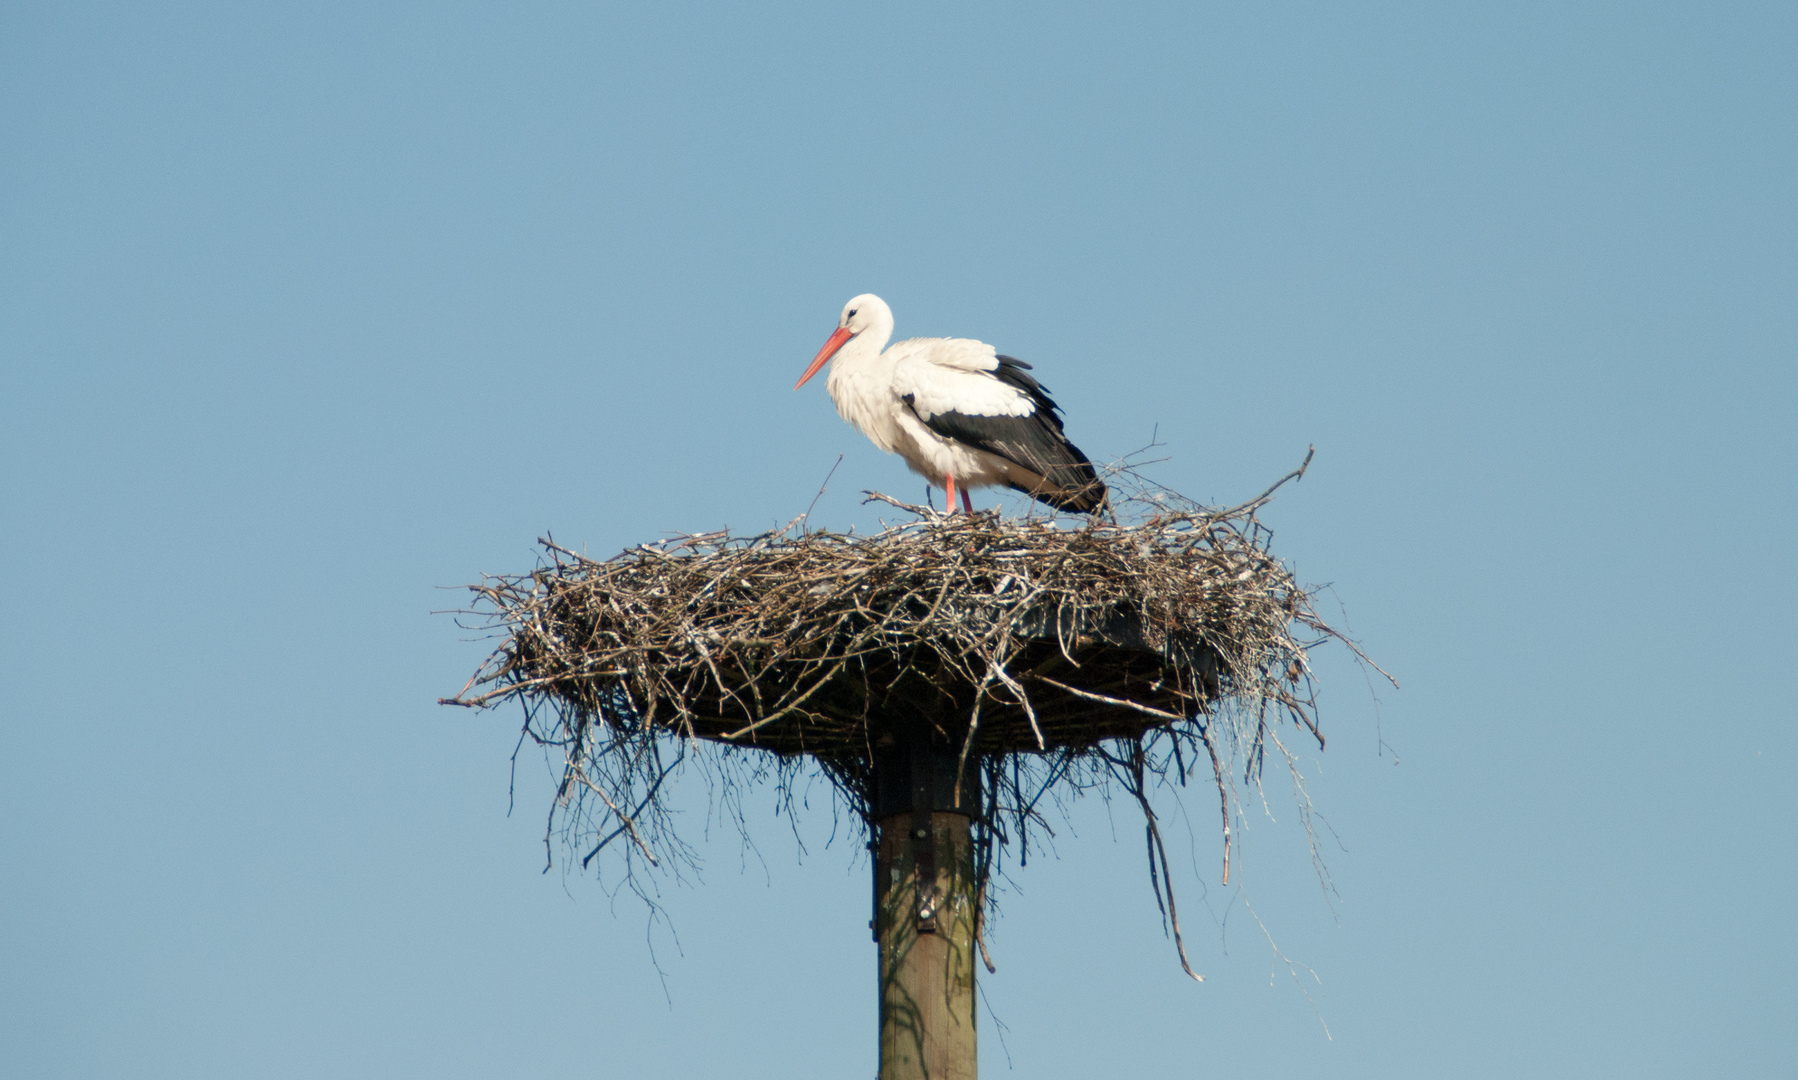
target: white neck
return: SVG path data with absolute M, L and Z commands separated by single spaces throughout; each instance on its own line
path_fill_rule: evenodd
M 893 332 L 893 315 L 884 303 L 863 304 L 859 313 L 865 321 L 861 330 L 841 347 L 831 361 L 826 387 L 841 416 L 852 423 L 884 451 L 896 450 L 890 415 L 893 407 L 890 374 L 884 371 L 881 355 Z

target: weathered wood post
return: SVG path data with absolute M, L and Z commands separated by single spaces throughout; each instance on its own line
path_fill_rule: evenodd
M 974 1080 L 977 1073 L 975 962 L 978 898 L 971 824 L 980 811 L 978 761 L 969 762 L 957 793 L 958 754 L 917 732 L 875 756 L 874 936 L 877 943 L 880 996 L 879 1080 Z

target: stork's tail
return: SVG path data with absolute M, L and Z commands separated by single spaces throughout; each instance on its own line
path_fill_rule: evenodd
M 1063 511 L 1082 513 L 1097 513 L 1108 507 L 1108 490 L 1089 463 L 1053 467 L 1042 483 L 1033 489 L 1018 488 L 1038 500 Z

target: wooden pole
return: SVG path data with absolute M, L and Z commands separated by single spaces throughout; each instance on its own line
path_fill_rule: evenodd
M 880 986 L 880 1080 L 975 1080 L 977 1073 L 975 1003 L 976 899 L 970 817 L 959 813 L 931 812 L 923 829 L 916 828 L 916 816 L 908 813 L 881 821 L 877 871 L 883 889 L 876 904 Z
M 877 823 L 874 932 L 879 948 L 880 1018 L 879 1080 L 975 1080 L 977 1073 L 975 999 L 975 971 L 977 899 L 971 819 L 977 811 L 977 796 L 958 801 L 952 793 L 955 759 L 920 751 L 896 755 L 912 799 L 912 809 L 896 814 L 890 801 Z M 896 783 L 888 785 L 889 798 L 901 794 Z

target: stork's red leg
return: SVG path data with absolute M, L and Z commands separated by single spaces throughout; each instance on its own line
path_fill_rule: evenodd
M 957 490 L 953 475 L 946 475 L 945 480 L 946 494 L 945 513 L 953 513 Z
M 969 497 L 967 489 L 964 487 L 961 491 L 961 503 L 965 513 L 970 515 L 974 512 Z

